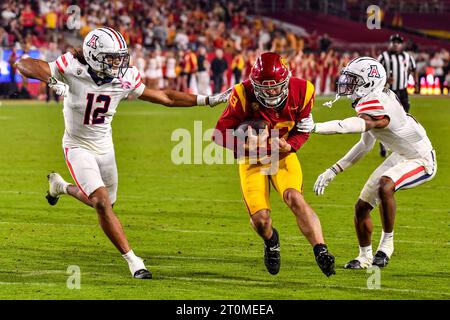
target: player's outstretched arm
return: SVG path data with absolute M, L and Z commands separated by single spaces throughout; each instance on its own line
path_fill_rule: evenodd
M 161 104 L 165 106 L 172 107 L 187 107 L 208 105 L 213 107 L 221 103 L 227 102 L 232 89 L 229 89 L 223 93 L 217 95 L 209 96 L 196 95 L 178 91 L 172 90 L 160 90 L 145 88 L 141 96 L 139 96 L 139 99 L 150 102 L 155 103 Z
M 338 173 L 349 168 L 359 161 L 361 159 L 372 149 L 376 141 L 373 135 L 367 132 L 361 133 L 361 138 L 347 153 L 343 158 L 336 162 Z
M 298 131 L 303 132 L 308 132 L 322 134 L 338 134 L 357 133 L 361 133 L 365 132 L 374 128 L 382 128 L 386 127 L 389 123 L 389 118 L 385 116 L 379 119 L 366 114 L 360 114 L 356 117 L 352 117 L 341 120 L 334 120 L 326 122 L 320 123 L 313 123 L 312 116 L 297 123 L 297 127 Z
M 49 77 L 51 77 L 51 71 L 48 62 L 42 61 L 44 60 L 35 59 L 28 57 L 26 58 L 22 58 L 17 61 L 15 65 L 18 71 L 24 76 L 28 78 L 38 79 L 44 82 L 48 81 Z

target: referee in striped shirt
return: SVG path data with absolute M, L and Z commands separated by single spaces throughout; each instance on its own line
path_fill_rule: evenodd
M 408 53 L 403 50 L 403 39 L 399 34 L 391 35 L 388 50 L 383 52 L 378 58 L 378 61 L 385 67 L 388 78 L 388 83 L 390 88 L 398 97 L 405 111 L 409 113 L 410 105 L 407 90 L 407 83 L 409 74 L 413 73 L 416 78 L 416 64 L 414 58 Z
M 405 111 L 409 113 L 410 105 L 407 89 L 407 82 L 410 73 L 413 73 L 416 82 L 417 84 L 417 79 L 416 64 L 414 59 L 410 54 L 403 50 L 404 39 L 398 34 L 394 34 L 390 38 L 388 50 L 383 52 L 378 58 L 378 60 L 384 67 L 388 76 L 388 81 L 389 87 L 398 97 Z M 386 150 L 380 142 L 380 155 L 384 158 L 386 155 Z

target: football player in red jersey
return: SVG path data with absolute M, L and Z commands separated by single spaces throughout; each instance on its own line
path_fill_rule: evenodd
M 302 173 L 300 163 L 295 153 L 307 140 L 310 134 L 298 132 L 295 128 L 295 124 L 309 117 L 314 100 L 314 87 L 311 82 L 292 76 L 283 58 L 274 52 L 265 52 L 257 59 L 251 71 L 250 79 L 234 86 L 228 105 L 218 121 L 213 139 L 219 145 L 232 149 L 239 160 L 239 169 L 242 194 L 250 216 L 252 225 L 256 231 L 264 240 L 264 262 L 269 273 L 278 274 L 280 267 L 280 242 L 277 230 L 272 227 L 271 210 L 269 199 L 270 182 L 294 214 L 300 230 L 312 246 L 318 265 L 326 276 L 334 275 L 334 256 L 329 252 L 324 240 L 319 219 L 302 195 Z M 249 161 L 255 138 L 250 127 L 247 142 L 242 141 L 231 132 L 246 120 L 263 120 L 267 125 L 265 132 L 266 137 L 259 140 L 256 145 L 263 140 L 273 141 L 265 148 L 270 152 L 278 152 L 277 171 L 268 173 L 263 171 L 272 165 L 261 161 Z M 247 154 L 240 158 L 239 151 L 243 144 Z M 273 133 L 279 133 L 277 138 Z M 255 148 L 264 148 L 259 145 Z

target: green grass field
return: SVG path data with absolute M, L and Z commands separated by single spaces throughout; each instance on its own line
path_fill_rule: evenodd
M 326 240 L 337 261 L 337 275 L 327 279 L 316 265 L 311 248 L 297 228 L 294 217 L 275 192 L 271 194 L 274 225 L 279 229 L 282 249 L 282 269 L 277 276 L 268 275 L 264 266 L 262 241 L 250 227 L 248 216 L 240 195 L 237 165 L 174 165 L 171 161 L 171 150 L 178 143 L 171 141 L 171 132 L 178 127 L 193 131 L 194 120 L 203 120 L 203 130 L 213 127 L 224 107 L 210 108 L 173 109 L 132 101 L 121 103 L 113 124 L 119 175 L 119 192 L 115 210 L 120 218 L 134 251 L 145 259 L 155 278 L 150 281 L 133 280 L 130 276 L 127 264 L 102 232 L 94 210 L 68 197 L 63 197 L 56 207 L 50 207 L 44 197 L 48 185 L 46 176 L 52 169 L 59 172 L 68 180 L 70 176 L 63 160 L 61 141 L 63 130 L 62 105 L 28 102 L 3 101 L 0 110 L 0 299 L 229 299 L 450 299 L 450 198 L 447 194 L 450 190 L 450 100 L 445 98 L 412 98 L 412 112 L 427 130 L 437 152 L 439 170 L 434 180 L 414 189 L 397 193 L 398 208 L 395 232 L 395 252 L 388 267 L 381 272 L 381 290 L 367 289 L 368 274 L 364 271 L 343 270 L 343 265 L 358 254 L 358 248 L 353 226 L 353 206 L 366 179 L 382 160 L 375 149 L 353 168 L 337 177 L 322 197 L 315 196 L 311 190 L 316 177 L 337 160 L 359 139 L 358 135 L 336 136 L 313 136 L 298 153 L 303 168 L 305 196 L 320 217 Z M 324 100 L 318 98 L 313 112 L 316 122 L 354 115 L 347 101 L 341 101 L 331 110 L 320 105 Z M 71 290 L 65 285 L 69 275 L 65 272 L 70 265 L 80 266 L 81 274 L 81 288 Z M 378 245 L 381 229 L 378 211 L 374 211 L 374 251 Z

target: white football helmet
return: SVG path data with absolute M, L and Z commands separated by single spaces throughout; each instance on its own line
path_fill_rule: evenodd
M 100 27 L 88 33 L 83 42 L 83 54 L 85 59 L 88 64 L 99 76 L 103 78 L 107 77 L 112 78 L 123 77 L 128 68 L 130 57 L 127 46 L 123 36 L 117 31 L 108 27 Z
M 361 57 L 350 61 L 346 67 L 342 70 L 337 82 L 337 96 L 347 96 L 354 101 L 365 96 L 370 93 L 376 91 L 382 91 L 384 88 L 387 80 L 385 68 L 376 59 L 369 57 Z

